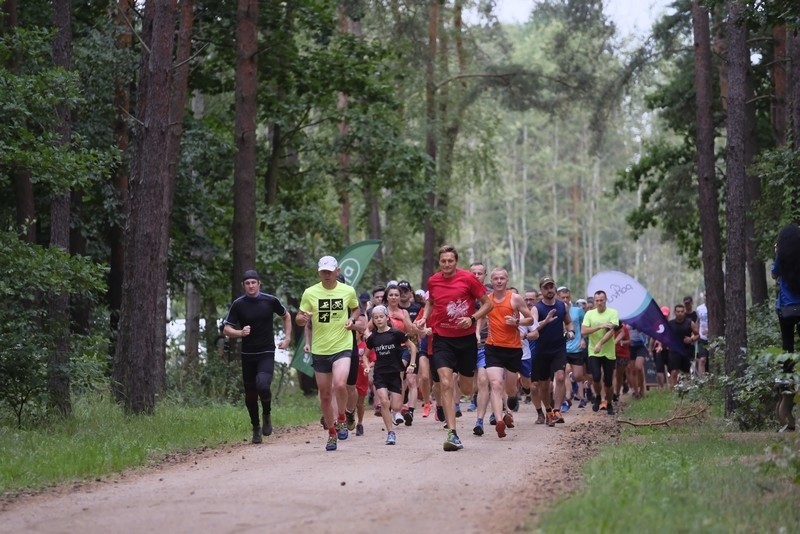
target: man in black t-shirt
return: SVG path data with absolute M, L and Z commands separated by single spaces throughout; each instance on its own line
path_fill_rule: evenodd
M 691 364 L 694 357 L 694 343 L 699 338 L 697 324 L 686 316 L 686 308 L 682 304 L 677 304 L 674 308 L 675 318 L 669 321 L 669 325 L 678 338 L 684 343 L 685 354 L 675 350 L 670 350 L 667 359 L 667 363 L 669 374 L 669 386 L 673 387 L 677 384 L 678 372 L 689 373 L 691 369 Z
M 248 270 L 243 274 L 242 283 L 245 293 L 233 302 L 224 321 L 224 335 L 233 338 L 241 338 L 242 371 L 245 394 L 245 402 L 253 429 L 252 443 L 262 443 L 262 434 L 267 437 L 272 433 L 271 412 L 271 386 L 274 370 L 275 347 L 273 321 L 275 315 L 282 317 L 285 336 L 278 346 L 282 349 L 286 349 L 291 338 L 291 315 L 277 297 L 261 292 L 261 284 L 259 274 L 254 270 Z M 263 410 L 263 427 L 260 421 L 258 403 L 260 397 Z

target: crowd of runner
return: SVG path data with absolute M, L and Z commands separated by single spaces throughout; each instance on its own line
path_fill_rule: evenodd
M 326 449 L 333 452 L 353 432 L 362 437 L 367 404 L 384 420 L 386 446 L 397 444 L 397 426 L 412 426 L 418 416 L 440 422 L 447 431 L 443 449 L 450 452 L 464 448 L 458 433 L 458 421 L 466 412 L 475 416 L 472 435 L 483 436 L 491 426 L 499 439 L 515 426 L 514 414 L 522 403 L 532 405 L 537 414 L 533 423 L 552 427 L 566 423 L 565 412 L 589 408 L 601 415 L 613 415 L 620 396 L 630 393 L 635 400 L 644 396 L 648 386 L 674 386 L 683 373 L 706 373 L 708 317 L 704 304 L 695 310 L 690 296 L 681 305 L 661 309 L 686 350 L 672 350 L 620 321 L 617 311 L 609 307 L 603 290 L 574 301 L 569 287 L 557 285 L 552 276 L 543 276 L 536 287 L 523 292 L 508 286 L 508 271 L 497 267 L 489 273 L 483 263 L 473 263 L 468 270 L 458 268 L 458 251 L 449 245 L 438 250 L 439 271 L 428 280 L 427 291 L 415 290 L 407 280 L 393 280 L 359 296 L 340 274 L 336 259 L 327 255 L 318 262 L 320 282 L 304 291 L 295 323 L 305 329 L 306 349 L 312 356 L 322 415 L 320 422 L 327 432 Z M 264 424 L 252 415 L 254 400 L 247 401 L 253 425 L 253 441 L 259 443 L 269 420 L 269 406 L 263 394 Z M 645 359 L 655 362 L 656 384 L 647 384 Z M 231 315 L 225 320 L 234 336 L 238 324 Z M 248 399 L 256 399 L 262 389 L 252 387 Z M 283 306 L 265 311 L 284 317 Z M 244 385 L 264 382 L 246 375 Z M 243 343 L 249 339 L 242 329 Z

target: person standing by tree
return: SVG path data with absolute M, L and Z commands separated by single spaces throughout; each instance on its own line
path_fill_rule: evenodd
M 795 330 L 800 330 L 800 227 L 794 224 L 790 224 L 781 229 L 775 248 L 775 260 L 772 267 L 771 274 L 778 284 L 778 293 L 776 304 L 783 350 L 789 353 L 795 353 Z M 796 385 L 787 380 L 779 379 L 778 384 L 782 389 L 778 410 L 779 422 L 783 424 L 781 431 L 794 431 L 796 422 L 792 413 L 794 396 Z M 792 373 L 794 369 L 794 360 L 788 359 L 783 362 L 783 372 Z
M 346 424 L 345 408 L 347 403 L 347 381 L 350 370 L 353 342 L 352 331 L 356 329 L 360 315 L 359 302 L 354 288 L 336 281 L 339 273 L 337 260 L 331 256 L 323 256 L 318 263 L 320 282 L 306 289 L 303 294 L 296 320 L 298 326 L 303 327 L 311 321 L 313 334 L 311 345 L 312 362 L 319 391 L 321 407 L 329 435 L 325 450 L 333 451 L 337 449 L 337 439 L 346 440 L 349 434 Z M 338 414 L 334 413 L 333 395 L 335 395 Z
M 262 442 L 262 435 L 267 436 L 271 435 L 273 429 L 271 419 L 271 384 L 274 372 L 275 356 L 275 344 L 273 326 L 273 315 L 283 317 L 284 338 L 277 346 L 282 349 L 287 348 L 292 333 L 291 315 L 277 297 L 261 292 L 261 283 L 259 275 L 255 270 L 247 270 L 242 277 L 242 285 L 246 293 L 233 302 L 225 318 L 223 332 L 226 337 L 242 339 L 241 353 L 243 382 L 245 391 L 245 404 L 249 414 L 253 431 L 252 442 L 257 444 Z M 260 398 L 263 411 L 263 426 L 260 421 L 258 403 Z
M 471 272 L 457 268 L 458 253 L 454 246 L 446 245 L 439 249 L 439 271 L 428 279 L 429 298 L 421 315 L 417 320 L 417 326 L 421 331 L 429 321 L 433 332 L 433 364 L 439 378 L 441 398 L 436 400 L 444 406 L 445 417 L 449 431 L 443 446 L 445 451 L 456 451 L 464 448 L 456 431 L 455 401 L 453 397 L 454 373 L 458 373 L 463 378 L 471 378 L 475 373 L 477 353 L 476 323 L 491 311 L 492 305 L 487 296 L 485 287 Z M 473 380 L 462 380 L 460 385 L 462 393 L 471 394 Z M 475 311 L 475 300 L 480 301 L 480 307 Z

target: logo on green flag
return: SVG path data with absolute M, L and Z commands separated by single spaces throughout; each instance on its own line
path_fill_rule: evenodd
M 338 259 L 340 272 L 345 278 L 347 284 L 354 287 L 358 284 L 377 250 L 380 246 L 381 241 L 372 239 L 359 242 L 348 247 L 341 253 Z M 314 376 L 311 354 L 304 352 L 305 339 L 303 334 L 299 338 L 290 366 L 311 377 Z

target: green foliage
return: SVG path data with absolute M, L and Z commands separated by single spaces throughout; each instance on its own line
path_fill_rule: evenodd
M 46 306 L 35 306 L 34 303 L 46 303 L 50 294 L 70 294 L 90 299 L 103 289 L 103 269 L 85 258 L 71 257 L 59 247 L 47 248 L 22 242 L 13 231 L 1 230 L 0 235 L 0 270 L 4 275 L 0 280 L 0 326 L 3 342 L 0 346 L 0 402 L 13 411 L 18 425 L 22 425 L 24 412 L 27 407 L 34 413 L 42 410 L 46 380 L 46 364 L 50 348 L 54 342 L 51 331 L 43 327 L 47 322 Z M 75 360 L 88 362 L 92 357 L 84 344 L 77 342 L 71 348 Z M 96 378 L 79 380 L 82 388 L 88 382 L 96 382 L 97 372 L 90 373 L 84 368 L 85 377 L 92 373 Z M 94 358 L 98 362 L 98 351 L 94 351 Z
M 547 510 L 536 528 L 537 532 L 702 532 L 707 533 L 789 531 L 800 521 L 800 510 L 796 505 L 796 490 L 783 472 L 780 476 L 758 468 L 765 448 L 774 444 L 781 448 L 792 445 L 786 441 L 779 442 L 776 434 L 744 435 L 728 433 L 724 424 L 712 417 L 700 421 L 686 420 L 667 427 L 624 427 L 619 441 L 605 447 L 584 469 L 584 487 L 576 494 Z M 638 422 L 643 419 L 662 420 L 669 418 L 678 401 L 670 392 L 655 392 L 627 407 L 624 418 Z M 587 523 L 586 510 L 603 510 L 601 519 Z M 788 453 L 783 459 L 794 461 Z
M 775 408 L 780 396 L 775 381 L 782 380 L 800 385 L 800 354 L 785 353 L 780 349 L 781 343 L 779 329 L 774 311 L 767 303 L 759 306 L 755 306 L 748 311 L 748 350 L 746 356 L 746 367 L 742 376 L 725 376 L 722 364 L 717 365 L 713 374 L 698 378 L 694 377 L 681 382 L 674 390 L 682 397 L 691 400 L 702 400 L 712 406 L 720 407 L 724 406 L 724 391 L 727 386 L 732 387 L 735 406 L 735 410 L 731 416 L 731 420 L 740 430 L 747 431 L 776 429 L 778 425 L 775 414 Z M 784 373 L 782 364 L 788 360 L 795 361 L 795 373 Z M 715 354 L 724 355 L 724 341 L 720 340 L 712 344 Z
M 761 177 L 762 195 L 755 207 L 754 213 L 757 235 L 762 236 L 758 241 L 758 252 L 761 258 L 765 260 L 774 257 L 774 244 L 780 229 L 790 223 L 796 223 L 800 218 L 800 172 L 800 152 L 785 147 L 764 151 L 758 156 L 753 171 Z

